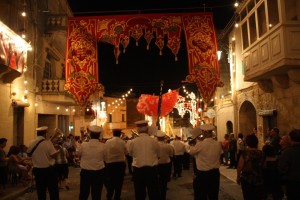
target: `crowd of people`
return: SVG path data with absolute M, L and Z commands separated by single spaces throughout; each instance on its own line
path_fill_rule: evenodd
M 300 150 L 300 130 L 294 129 L 287 135 L 280 137 L 279 129 L 275 127 L 269 130 L 267 139 L 263 145 L 262 149 L 258 149 L 259 142 L 255 132 L 246 136 L 245 141 L 245 150 L 240 156 L 237 168 L 237 183 L 241 185 L 243 196 L 245 200 L 260 199 L 266 199 L 281 200 L 285 198 L 289 200 L 293 200 L 300 199 L 300 194 L 298 187 L 300 184 L 300 172 L 299 174 L 300 161 L 298 157 Z
M 245 136 L 241 133 L 237 134 L 225 134 L 223 142 L 217 141 L 214 132 L 214 126 L 206 124 L 196 127 L 191 131 L 192 136 L 188 142 L 184 142 L 180 133 L 176 134 L 174 140 L 170 141 L 165 132 L 158 130 L 151 136 L 148 121 L 143 120 L 136 122 L 136 136 L 124 136 L 121 129 L 112 129 L 112 138 L 103 138 L 104 130 L 99 126 L 88 126 L 88 140 L 82 142 L 80 137 L 71 135 L 64 137 L 55 143 L 47 139 L 48 127 L 44 126 L 37 128 L 37 138 L 27 147 L 23 145 L 18 146 L 12 145 L 6 155 L 4 149 L 8 140 L 0 138 L 0 179 L 1 189 L 5 190 L 8 174 L 12 172 L 18 174 L 18 180 L 24 184 L 33 178 L 36 185 L 38 199 L 46 199 L 48 190 L 50 199 L 59 200 L 59 188 L 69 189 L 69 165 L 80 167 L 80 183 L 79 200 L 87 200 L 90 195 L 92 199 L 101 199 L 103 187 L 106 189 L 106 199 L 121 199 L 122 189 L 126 168 L 132 176 L 134 188 L 135 199 L 140 200 L 148 199 L 153 200 L 167 200 L 167 188 L 169 181 L 182 177 L 182 169 L 189 169 L 189 164 L 192 160 L 194 174 L 193 187 L 195 200 L 204 199 L 218 199 L 220 183 L 220 173 L 219 169 L 222 163 L 230 169 L 236 169 L 237 175 L 236 183 L 240 184 L 244 199 L 267 199 L 280 200 L 284 198 L 289 200 L 300 199 L 298 188 L 300 181 L 300 175 L 298 171 L 300 164 L 299 156 L 300 150 L 300 130 L 292 130 L 288 135 L 280 136 L 279 129 L 275 127 L 270 129 L 262 149 L 258 148 L 259 142 L 255 131 Z

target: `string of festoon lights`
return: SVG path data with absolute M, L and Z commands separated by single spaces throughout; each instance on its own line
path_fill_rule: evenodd
M 133 89 L 131 89 L 128 91 L 124 94 L 123 94 L 121 98 L 117 99 L 106 106 L 111 107 L 112 111 L 111 109 L 110 115 L 111 114 L 121 106 L 124 102 L 125 101 L 126 103 L 126 98 L 130 95 Z
M 26 18 L 27 14 L 26 9 L 26 0 L 23 0 L 23 3 L 22 8 L 20 14 L 23 19 L 23 28 L 20 34 L 21 34 L 21 36 L 25 41 L 26 35 Z M 28 82 L 26 74 L 27 70 L 27 62 L 24 62 L 23 70 L 24 82 L 24 96 L 22 97 L 22 101 L 27 103 L 28 101 Z M 21 55 L 22 57 L 23 55 L 23 60 L 25 60 L 25 56 L 27 56 L 25 52 L 27 52 L 28 51 L 23 51 Z

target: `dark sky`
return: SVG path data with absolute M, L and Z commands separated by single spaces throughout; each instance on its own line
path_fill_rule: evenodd
M 105 86 L 105 96 L 119 96 L 126 93 L 131 87 L 136 98 L 141 94 L 153 94 L 158 95 L 160 91 L 160 81 L 164 80 L 163 93 L 170 89 L 176 89 L 182 86 L 182 82 L 188 74 L 187 52 L 186 52 L 184 36 L 182 34 L 182 41 L 180 50 L 178 56 L 178 61 L 174 61 L 174 56 L 168 48 L 163 48 L 163 55 L 160 57 L 158 48 L 154 43 L 154 39 L 151 43 L 150 50 L 146 50 L 146 42 L 143 38 L 139 40 L 139 46 L 135 46 L 135 41 L 131 41 L 125 53 L 121 53 L 119 59 L 119 63 L 116 64 L 112 45 L 101 43 L 98 44 L 99 82 Z M 234 9 L 233 5 L 236 0 L 160 0 L 156 1 L 144 0 L 135 1 L 115 0 L 102 1 L 88 0 L 81 1 L 75 0 L 69 0 L 71 8 L 75 16 L 84 16 L 107 15 L 143 13 L 159 13 L 164 12 L 168 13 L 177 12 L 197 12 L 205 11 L 214 13 L 214 21 L 216 29 L 223 29 L 229 21 L 233 15 Z M 196 88 L 192 85 L 187 85 L 191 90 Z

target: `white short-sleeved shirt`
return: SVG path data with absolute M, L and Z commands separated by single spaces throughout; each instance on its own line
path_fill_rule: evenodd
M 182 141 L 178 140 L 173 140 L 171 143 L 171 144 L 174 148 L 175 152 L 174 155 L 184 155 L 184 154 L 186 151 L 186 147 L 184 143 Z
M 221 143 L 217 141 L 212 138 L 205 138 L 203 141 L 197 142 L 195 146 L 191 146 L 189 151 L 190 155 L 194 156 L 196 160 L 197 169 L 201 171 L 207 171 L 213 169 L 215 169 L 220 167 L 220 157 L 223 152 L 222 148 Z
M 158 141 L 160 148 L 160 156 L 158 162 L 158 164 L 163 164 L 170 163 L 171 161 L 170 157 L 173 157 L 174 155 L 174 149 L 172 145 L 168 144 L 163 141 Z
M 43 136 L 39 136 L 30 144 L 27 152 L 31 152 L 31 151 L 34 147 L 40 140 L 44 139 L 44 141 L 39 144 L 35 150 L 32 155 L 32 159 L 33 167 L 38 168 L 46 168 L 54 165 L 55 163 L 55 159 L 51 157 L 53 155 L 58 152 L 57 151 L 54 147 L 53 143 L 49 140 L 46 140 Z
M 147 133 L 140 133 L 138 137 L 134 139 L 130 142 L 128 147 L 129 153 L 133 158 L 132 166 L 136 167 L 153 166 L 157 166 L 158 162 L 159 154 L 159 146 L 158 141 L 154 138 L 150 137 Z
M 80 158 L 80 166 L 82 169 L 89 170 L 99 170 L 104 168 L 105 167 L 104 160 L 104 143 L 102 143 L 97 139 L 91 139 L 87 142 L 83 142 L 81 145 L 81 147 L 77 153 Z
M 106 141 L 105 146 L 105 161 L 106 163 L 121 162 L 125 162 L 126 158 L 126 154 L 128 154 L 128 153 L 125 141 L 118 137 L 114 137 Z

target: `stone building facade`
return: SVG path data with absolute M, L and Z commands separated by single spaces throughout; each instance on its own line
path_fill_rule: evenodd
M 300 92 L 299 77 L 300 69 L 300 50 L 298 42 L 300 38 L 300 2 L 296 0 L 289 0 L 285 1 L 275 0 L 252 0 L 250 1 L 243 1 L 236 11 L 236 15 L 231 27 L 232 28 L 228 36 L 229 42 L 229 48 L 228 61 L 230 66 L 231 90 L 232 92 L 216 102 L 217 118 L 217 123 L 219 134 L 224 135 L 228 129 L 227 123 L 233 123 L 233 132 L 237 134 L 241 132 L 245 135 L 249 134 L 253 128 L 257 128 L 261 146 L 267 136 L 268 129 L 275 126 L 279 128 L 281 135 L 285 135 L 294 128 L 300 128 L 300 116 L 299 112 Z M 219 90 L 217 94 L 221 94 Z

